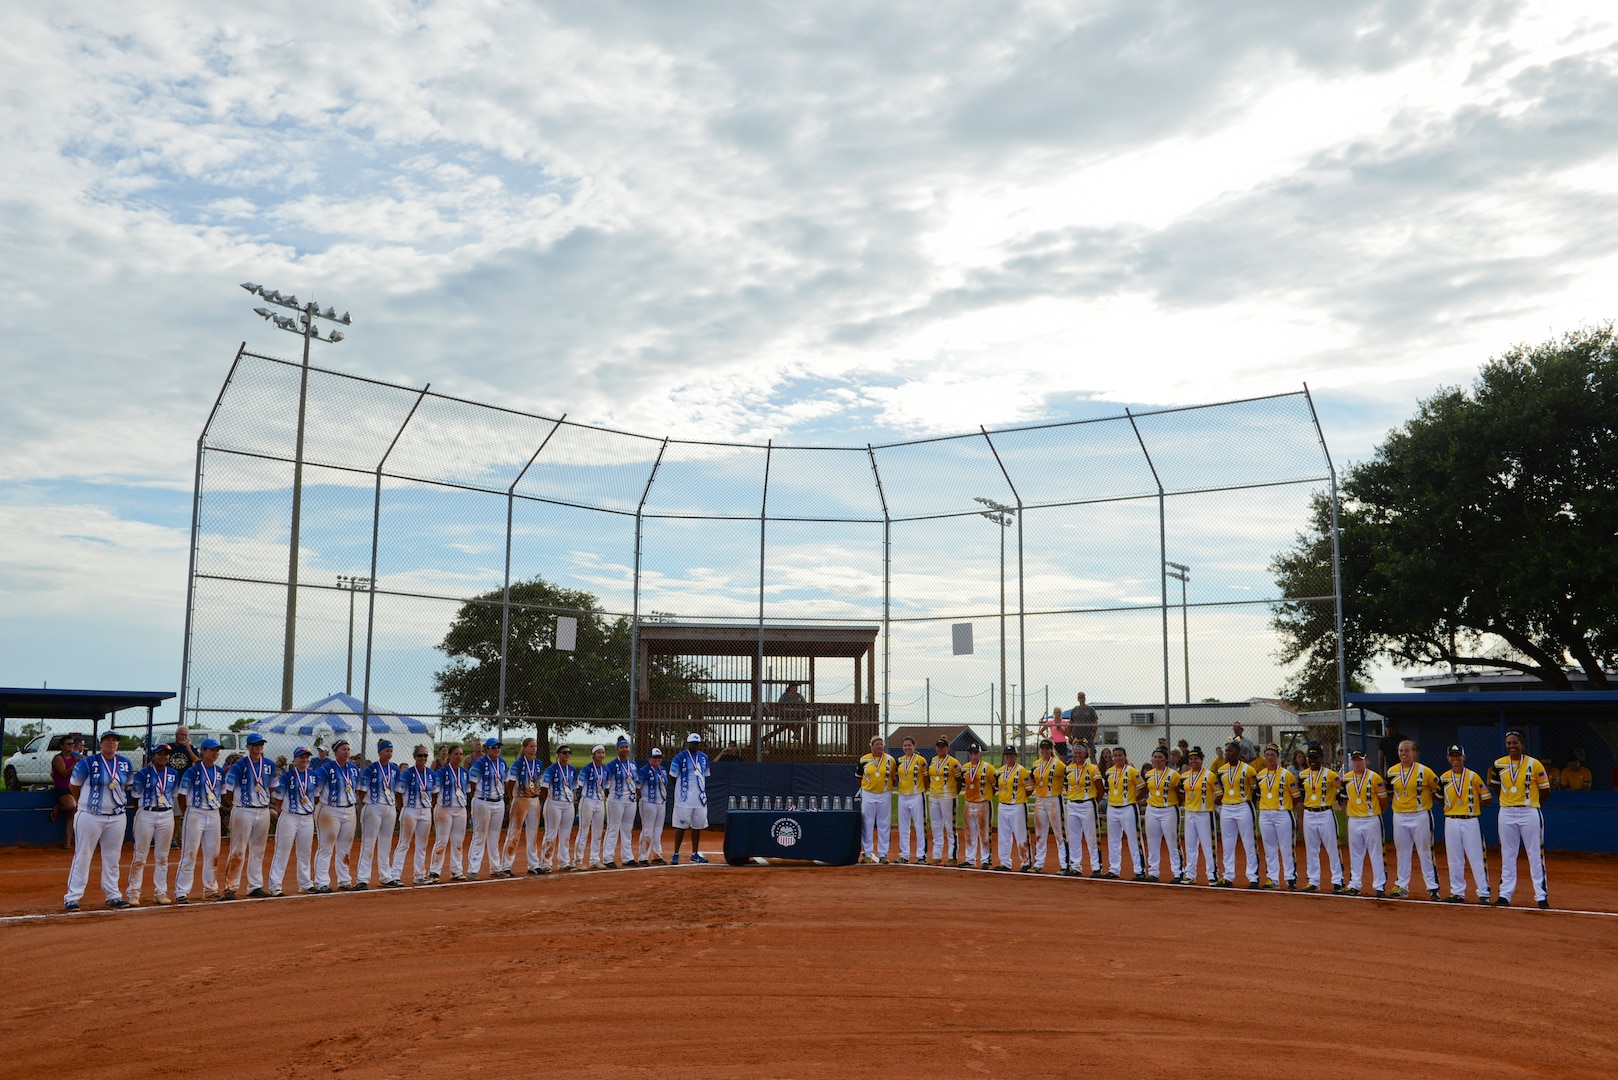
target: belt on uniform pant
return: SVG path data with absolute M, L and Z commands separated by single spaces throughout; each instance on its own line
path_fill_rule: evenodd
M 1304 807 L 1305 811 L 1311 813 L 1320 813 L 1331 812 L 1331 808 L 1323 807 L 1316 808 Z
M 480 796 L 477 801 L 482 801 L 494 803 L 504 802 L 503 797 L 484 797 Z
M 1473 814 L 1469 814 L 1465 815 L 1446 815 L 1446 819 L 1461 820 L 1471 820 L 1476 819 L 1481 815 Z
M 113 812 L 98 812 L 97 816 L 108 817 L 107 818 L 125 816 L 125 811 L 121 809 Z

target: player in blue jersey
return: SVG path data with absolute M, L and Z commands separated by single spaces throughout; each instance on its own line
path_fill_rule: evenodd
M 426 745 L 419 744 L 413 748 L 412 766 L 401 769 L 395 781 L 395 793 L 398 800 L 399 834 L 388 885 L 401 888 L 408 853 L 414 843 L 413 883 L 417 885 L 431 884 L 427 869 L 428 844 L 437 790 L 436 773 L 430 767 L 430 755 Z
M 541 781 L 541 792 L 545 824 L 540 863 L 542 873 L 573 869 L 570 833 L 574 822 L 574 796 L 579 782 L 578 769 L 570 765 L 571 748 L 565 744 L 558 747 L 555 762 L 544 770 Z
M 168 888 L 168 856 L 175 827 L 173 804 L 179 776 L 170 765 L 171 746 L 162 743 L 152 750 L 149 764 L 133 776 L 131 791 L 137 807 L 133 831 L 134 847 L 126 899 L 133 906 L 139 906 L 144 884 L 146 859 L 149 853 L 154 854 L 154 878 L 155 900 L 160 906 L 170 904 Z
M 271 815 L 271 792 L 277 773 L 275 763 L 264 754 L 265 737 L 255 732 L 247 736 L 248 754 L 234 763 L 226 772 L 224 797 L 230 808 L 230 848 L 223 898 L 234 901 L 245 868 L 250 897 L 264 897 L 264 862 Z
M 668 809 L 668 773 L 663 767 L 662 752 L 659 748 L 652 748 L 647 764 L 641 767 L 638 774 L 639 808 L 641 827 L 639 843 L 639 860 L 641 865 L 664 864 L 662 837 Z
M 316 820 L 318 842 L 313 873 L 315 893 L 331 893 L 332 870 L 335 866 L 338 891 L 350 891 L 354 885 L 349 864 L 357 822 L 357 796 L 360 780 L 360 767 L 350 760 L 351 749 L 348 740 L 338 740 L 332 747 L 333 758 L 320 764 L 317 773 L 319 807 Z
M 702 736 L 694 732 L 687 736 L 686 748 L 673 759 L 670 768 L 674 789 L 673 823 L 675 831 L 674 851 L 671 862 L 677 865 L 682 841 L 686 830 L 692 831 L 692 863 L 705 863 L 709 861 L 700 854 L 700 834 L 708 826 L 706 786 L 710 773 L 709 760 L 701 748 Z
M 623 865 L 635 865 L 635 854 L 632 834 L 638 793 L 638 770 L 630 755 L 630 745 L 627 737 L 620 736 L 616 743 L 616 757 L 606 765 L 607 785 L 606 822 L 603 849 L 603 864 L 609 868 L 615 868 L 621 853 Z
M 199 760 L 181 776 L 175 802 L 182 815 L 182 856 L 176 875 L 174 900 L 176 904 L 186 905 L 199 858 L 205 898 L 215 898 L 218 894 L 216 863 L 221 841 L 220 811 L 224 785 L 224 771 L 217 764 L 221 743 L 206 737 L 199 746 Z
M 101 858 L 101 885 L 107 907 L 116 909 L 130 906 L 123 897 L 120 882 L 120 858 L 126 824 L 127 796 L 133 770 L 128 762 L 117 754 L 119 736 L 110 730 L 101 735 L 99 754 L 80 759 L 73 768 L 70 783 L 78 810 L 73 819 L 75 848 L 65 899 L 65 910 L 75 913 L 88 884 L 90 864 L 98 850 Z
M 439 881 L 447 859 L 452 882 L 465 880 L 463 857 L 466 840 L 470 782 L 468 770 L 462 765 L 464 753 L 459 745 L 449 746 L 446 763 L 438 770 L 439 797 L 434 813 L 434 844 L 430 877 L 433 882 Z
M 309 766 L 311 752 L 308 747 L 300 746 L 294 750 L 292 767 L 283 772 L 278 778 L 272 795 L 277 806 L 276 835 L 268 889 L 270 896 L 281 896 L 289 858 L 296 858 L 295 871 L 300 891 L 312 892 L 315 886 L 310 867 L 315 832 L 314 823 L 319 780 Z
M 485 753 L 472 764 L 468 771 L 469 785 L 472 791 L 472 837 L 468 857 L 468 878 L 476 880 L 486 852 L 491 877 L 509 877 L 509 873 L 503 866 L 500 840 L 502 823 L 505 813 L 505 791 L 509 770 L 501 755 L 501 741 L 496 738 L 487 738 L 484 743 Z

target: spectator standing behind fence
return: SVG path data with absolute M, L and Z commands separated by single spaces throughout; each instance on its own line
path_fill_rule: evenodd
M 721 761 L 738 761 L 742 759 L 736 742 L 732 741 L 726 744 L 715 756 L 712 760 L 716 762 Z
M 1567 763 L 1561 772 L 1561 787 L 1565 790 L 1573 791 L 1590 789 L 1592 785 L 1592 774 L 1584 765 L 1580 759 L 1583 751 L 1575 751 L 1574 755 Z
M 51 822 L 65 815 L 66 823 L 63 844 L 64 850 L 73 847 L 74 831 L 74 815 L 77 809 L 77 799 L 72 787 L 71 779 L 74 769 L 82 757 L 83 740 L 75 733 L 66 736 L 61 740 L 58 753 L 52 758 L 51 773 L 56 799 L 50 814 Z
M 1051 741 L 1055 755 L 1065 763 L 1070 760 L 1068 739 L 1071 727 L 1071 719 L 1065 716 L 1059 706 L 1053 706 L 1049 717 L 1041 722 L 1041 734 Z
M 1243 724 L 1238 721 L 1232 724 L 1233 735 L 1230 741 L 1237 746 L 1239 760 L 1246 763 L 1253 763 L 1257 756 L 1257 747 L 1253 742 L 1245 737 Z
M 1077 705 L 1068 711 L 1067 716 L 1068 724 L 1067 735 L 1070 740 L 1082 741 L 1091 746 L 1096 745 L 1099 726 L 1099 716 L 1096 710 L 1087 704 L 1086 692 L 1080 691 L 1077 694 Z

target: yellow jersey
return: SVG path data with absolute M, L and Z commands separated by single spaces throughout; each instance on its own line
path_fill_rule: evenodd
M 967 803 L 983 803 L 992 800 L 996 771 L 992 765 L 981 761 L 975 765 L 969 762 L 961 769 L 961 784 Z
M 917 754 L 913 753 L 899 757 L 896 767 L 897 775 L 897 790 L 900 795 L 924 794 L 927 788 L 928 778 L 928 768 L 926 759 Z
M 1011 766 L 1003 765 L 995 771 L 995 780 L 998 802 L 1003 805 L 1021 804 L 1026 803 L 1031 784 L 1030 771 L 1019 763 Z
M 1176 770 L 1166 767 L 1148 769 L 1144 778 L 1148 795 L 1148 806 L 1161 808 L 1178 806 L 1180 800 L 1179 787 L 1180 775 Z
M 1042 759 L 1036 760 L 1032 768 L 1033 790 L 1035 797 L 1055 797 L 1061 794 L 1066 768 L 1065 762 L 1053 756 L 1049 761 Z
M 927 768 L 929 796 L 939 798 L 954 798 L 959 792 L 959 782 L 961 774 L 961 763 L 946 752 L 941 755 L 935 754 Z
M 1393 796 L 1392 808 L 1396 812 L 1412 813 L 1430 810 L 1438 788 L 1437 776 L 1430 768 L 1418 762 L 1412 763 L 1408 768 L 1401 762 L 1388 767 L 1386 779 Z
M 1114 766 L 1108 770 L 1107 779 L 1108 805 L 1116 807 L 1121 807 L 1135 804 L 1144 785 L 1143 779 L 1138 769 L 1131 764 L 1122 767 Z
M 1180 784 L 1183 795 L 1183 802 L 1188 812 L 1210 812 L 1216 807 L 1217 776 L 1213 771 L 1205 768 L 1199 771 L 1182 774 Z
M 878 756 L 867 754 L 862 757 L 860 763 L 860 780 L 862 790 L 869 793 L 884 793 L 892 790 L 896 763 L 894 757 L 884 753 Z
M 1509 755 L 1497 759 L 1491 771 L 1491 780 L 1500 787 L 1500 804 L 1501 808 L 1526 806 L 1536 808 L 1540 806 L 1540 792 L 1550 788 L 1550 780 L 1544 766 L 1536 759 L 1525 754 L 1514 763 Z
M 1092 761 L 1086 760 L 1083 765 L 1074 764 L 1067 767 L 1064 776 L 1064 793 L 1070 802 L 1084 802 L 1094 800 L 1097 796 L 1097 790 L 1103 783 L 1100 770 Z
M 1560 788 L 1562 785 L 1562 771 L 1553 766 L 1545 766 L 1545 772 L 1552 788 Z
M 1296 777 L 1285 767 L 1278 766 L 1272 770 L 1267 768 L 1258 773 L 1258 786 L 1259 794 L 1258 809 L 1274 811 L 1279 810 L 1291 810 L 1300 796 L 1299 788 Z
M 1560 777 L 1560 788 L 1567 790 L 1590 790 L 1592 783 L 1592 774 L 1588 769 L 1581 765 L 1567 767 L 1561 770 Z
M 1249 801 L 1254 790 L 1256 779 L 1256 772 L 1250 764 L 1239 761 L 1235 764 L 1227 763 L 1218 766 L 1217 775 L 1221 790 L 1221 802 L 1227 805 L 1238 805 Z
M 1334 770 L 1329 768 L 1311 769 L 1304 770 L 1298 781 L 1303 793 L 1303 804 L 1306 809 L 1333 809 L 1336 803 L 1342 777 Z
M 1379 817 L 1387 794 L 1387 788 L 1382 776 L 1368 769 L 1361 773 L 1351 771 L 1342 777 L 1347 816 L 1354 818 Z
M 1490 800 L 1492 796 L 1479 774 L 1463 767 L 1459 775 L 1452 769 L 1441 776 L 1444 795 L 1444 816 L 1466 818 L 1477 817 L 1482 811 L 1483 803 Z

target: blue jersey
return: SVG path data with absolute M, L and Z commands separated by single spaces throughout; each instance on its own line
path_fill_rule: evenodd
M 217 811 L 221 805 L 221 798 L 224 787 L 224 770 L 216 764 L 211 766 L 199 761 L 182 774 L 177 794 L 184 794 L 187 799 L 187 810 Z
M 394 791 L 404 796 L 406 809 L 430 809 L 432 805 L 432 796 L 437 790 L 437 775 L 432 769 L 412 767 L 401 771 L 395 783 Z
M 660 766 L 654 766 L 649 763 L 639 768 L 637 775 L 642 801 L 651 804 L 660 804 L 666 802 L 668 773 Z
M 394 805 L 393 793 L 400 766 L 391 762 L 384 764 L 379 761 L 373 761 L 362 769 L 360 775 L 360 788 L 366 795 L 368 801 L 374 804 Z
M 131 791 L 140 810 L 171 811 L 178 784 L 178 774 L 174 768 L 166 766 L 160 769 L 154 764 L 149 764 L 133 776 Z
M 543 773 L 541 782 L 548 791 L 550 799 L 559 799 L 572 803 L 573 793 L 578 784 L 579 770 L 574 766 L 555 763 L 546 768 Z
M 469 776 L 467 769 L 446 764 L 437 771 L 437 783 L 440 793 L 440 805 L 452 807 L 467 807 Z
M 503 759 L 498 757 L 491 759 L 486 755 L 478 759 L 468 770 L 470 783 L 476 785 L 478 798 L 492 801 L 504 801 L 504 785 L 509 775 L 509 770 Z
M 509 777 L 516 782 L 518 795 L 537 795 L 542 775 L 546 768 L 537 758 L 530 760 L 524 757 L 519 757 L 511 764 Z
M 638 778 L 636 767 L 632 760 L 616 758 L 606 764 L 606 772 L 609 797 L 616 800 L 629 800 L 635 797 Z
M 579 770 L 578 784 L 582 791 L 583 798 L 595 801 L 603 799 L 605 795 L 607 775 L 606 766 L 592 761 L 584 766 Z
M 685 750 L 675 756 L 670 768 L 675 784 L 675 805 L 693 807 L 706 805 L 706 780 L 710 774 L 708 756 L 700 751 Z
M 270 758 L 261 756 L 256 765 L 250 756 L 241 758 L 226 771 L 224 784 L 225 790 L 232 795 L 235 806 L 246 808 L 269 808 L 271 790 L 277 775 L 276 766 Z
M 334 760 L 328 760 L 315 772 L 321 804 L 337 808 L 353 807 L 361 773 L 360 767 L 351 760 L 341 764 Z
M 75 766 L 71 775 L 70 784 L 81 787 L 80 808 L 92 814 L 110 816 L 123 813 L 126 806 L 132 770 L 129 762 L 115 755 L 110 763 L 99 753 L 80 760 Z
M 277 780 L 276 789 L 286 812 L 300 816 L 313 815 L 316 795 L 320 785 L 319 777 L 311 770 L 300 771 L 294 767 L 283 772 Z

